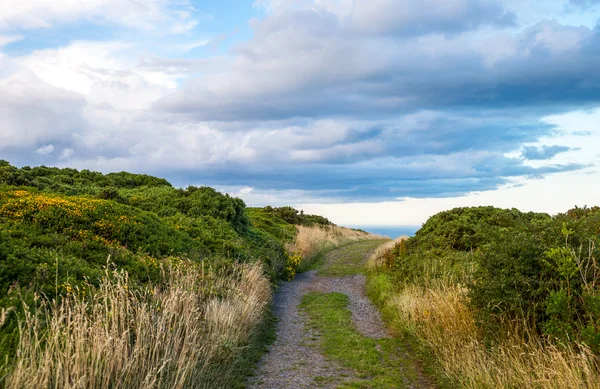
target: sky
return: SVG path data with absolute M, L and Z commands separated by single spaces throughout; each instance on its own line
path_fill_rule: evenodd
M 0 157 L 18 166 L 58 166 L 109 172 L 122 170 L 165 177 L 176 186 L 208 185 L 244 199 L 248 205 L 292 205 L 347 225 L 420 225 L 437 212 L 459 206 L 489 205 L 552 213 L 562 212 L 574 206 L 599 205 L 600 170 L 600 0 L 217 0 L 3 0 L 0 4 Z

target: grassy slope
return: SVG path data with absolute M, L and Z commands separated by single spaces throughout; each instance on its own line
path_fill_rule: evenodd
M 330 277 L 340 277 L 358 274 L 364 274 L 367 270 L 364 263 L 365 261 L 365 252 L 371 251 L 388 240 L 386 239 L 378 239 L 360 242 L 356 242 L 337 250 L 329 256 L 329 261 L 326 266 L 318 266 L 317 276 Z
M 593 348 L 600 328 L 593 303 L 600 294 L 585 277 L 597 273 L 595 259 L 598 253 L 592 243 L 600 227 L 600 213 L 598 209 L 575 209 L 553 217 L 544 214 L 522 213 L 516 210 L 502 210 L 490 207 L 456 209 L 433 216 L 411 240 L 392 248 L 379 259 L 378 271 L 370 273 L 367 285 L 368 292 L 398 336 L 409 341 L 438 381 L 439 387 L 529 387 L 552 388 L 567 387 L 596 388 L 600 371 L 590 348 L 571 341 L 578 338 Z M 556 300 L 563 289 L 572 300 Z M 563 339 L 560 331 L 569 331 L 570 341 Z M 579 274 L 577 266 L 587 270 Z M 523 322 L 522 317 L 530 317 L 528 322 Z M 566 269 L 576 270 L 567 274 Z
M 242 201 L 219 193 L 211 188 L 189 188 L 185 190 L 174 188 L 165 180 L 149 176 L 126 173 L 102 174 L 93 172 L 40 167 L 18 169 L 0 160 L 0 310 L 9 314 L 0 318 L 0 358 L 13 354 L 18 341 L 17 314 L 22 317 L 22 300 L 30 306 L 35 293 L 42 293 L 49 299 L 65 297 L 74 290 L 82 290 L 89 284 L 91 288 L 98 286 L 110 259 L 109 267 L 127 271 L 131 288 L 140 288 L 163 283 L 161 269 L 162 265 L 184 258 L 200 263 L 208 270 L 226 269 L 236 262 L 260 262 L 273 283 L 284 276 L 289 266 L 284 244 L 295 239 L 296 227 L 281 216 L 295 222 L 316 225 L 330 222 L 323 218 L 301 214 L 290 208 L 247 209 Z M 264 349 L 264 342 L 272 331 L 272 323 L 267 319 L 262 331 L 257 331 L 238 358 L 244 361 L 255 361 Z M 247 369 L 238 369 L 241 383 Z

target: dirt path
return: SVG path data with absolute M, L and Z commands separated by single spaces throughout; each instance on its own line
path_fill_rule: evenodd
M 344 383 L 355 380 L 354 373 L 335 362 L 324 357 L 319 347 L 320 336 L 314 329 L 307 325 L 307 318 L 298 308 L 303 296 L 310 292 L 321 292 L 326 293 L 339 292 L 347 295 L 350 301 L 348 308 L 351 312 L 356 330 L 366 337 L 380 339 L 389 337 L 378 311 L 364 294 L 365 276 L 359 273 L 366 260 L 372 252 L 381 242 L 359 242 L 333 251 L 326 255 L 325 263 L 320 270 L 308 272 L 298 275 L 294 281 L 284 284 L 276 295 L 274 303 L 274 313 L 279 319 L 276 332 L 276 339 L 269 352 L 260 363 L 255 376 L 251 378 L 248 387 L 254 389 L 334 388 Z M 421 387 L 412 384 L 406 387 Z

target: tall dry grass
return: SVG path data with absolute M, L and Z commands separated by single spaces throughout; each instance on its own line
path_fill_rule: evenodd
M 385 237 L 351 229 L 334 225 L 326 226 L 320 226 L 316 225 L 310 227 L 297 225 L 297 234 L 295 242 L 286 246 L 287 250 L 291 252 L 300 252 L 303 258 L 311 258 L 324 249 L 341 246 L 349 243 L 366 240 L 379 239 L 385 239 Z
M 395 327 L 412 334 L 431 350 L 436 364 L 450 383 L 450 387 L 474 389 L 487 388 L 585 389 L 600 388 L 600 359 L 583 345 L 558 346 L 541 338 L 524 327 L 506 327 L 493 346 L 487 345 L 476 323 L 473 311 L 468 307 L 468 289 L 461 285 L 459 279 L 468 278 L 426 267 L 423 278 L 416 283 L 393 284 L 389 276 L 372 272 L 369 281 L 371 293 L 382 305 L 387 317 L 391 318 Z M 392 240 L 380 246 L 370 259 L 371 269 L 381 265 L 382 258 L 398 243 Z M 431 267 L 443 266 L 432 259 Z
M 500 342 L 492 347 L 486 347 L 479 333 L 472 313 L 464 302 L 465 290 L 456 285 L 448 285 L 440 281 L 436 285 L 425 288 L 414 285 L 407 286 L 391 298 L 388 304 L 395 312 L 398 323 L 425 341 L 434 354 L 445 375 L 453 382 L 455 387 L 466 388 L 538 388 L 542 389 L 585 388 L 600 388 L 600 372 L 597 357 L 585 347 L 559 346 L 549 343 L 522 328 L 508 329 L 506 333 L 500 336 Z
M 271 297 L 271 288 L 259 264 L 237 266 L 222 272 L 204 271 L 199 267 L 188 265 L 172 267 L 165 271 L 166 282 L 163 286 L 134 291 L 125 272 L 107 274 L 97 289 L 88 292 L 88 297 L 76 290 L 59 303 L 39 300 L 38 315 L 29 308 L 20 329 L 21 339 L 13 369 L 6 381 L 6 389 L 71 388 L 231 388 L 241 350 L 246 346 L 251 335 L 260 324 Z
M 391 316 L 395 326 L 414 335 L 431 350 L 435 363 L 449 382 L 449 387 L 474 389 L 487 388 L 585 389 L 600 388 L 600 367 L 598 359 L 590 350 L 579 344 L 577 348 L 570 346 L 557 346 L 534 335 L 525 328 L 506 329 L 506 333 L 498 335 L 499 342 L 492 346 L 486 346 L 476 325 L 473 313 L 465 303 L 466 289 L 457 285 L 438 280 L 430 282 L 427 287 L 420 285 L 407 285 L 398 290 L 391 285 L 387 287 L 384 310 Z

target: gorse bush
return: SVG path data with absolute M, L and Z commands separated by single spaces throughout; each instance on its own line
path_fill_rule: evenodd
M 290 224 L 307 226 L 320 225 L 324 226 L 333 224 L 327 218 L 317 215 L 311 215 L 305 214 L 303 210 L 299 211 L 291 207 L 282 207 L 276 208 L 268 206 L 262 209 L 262 212 L 267 214 L 274 215 L 284 221 Z
M 249 226 L 249 221 L 245 211 L 245 205 L 242 200 L 221 194 L 212 188 L 206 187 L 190 187 L 186 189 L 175 189 L 163 186 L 164 187 L 124 190 L 119 193 L 123 202 L 141 209 L 154 212 L 161 216 L 173 216 L 179 214 L 190 217 L 197 218 L 207 217 L 226 221 L 239 233 L 245 233 Z
M 435 374 L 440 386 L 451 388 L 598 388 L 600 380 L 600 344 L 599 275 L 596 243 L 600 228 L 600 208 L 577 208 L 555 216 L 486 207 L 452 209 L 432 216 L 413 237 L 403 242 L 390 242 L 379 249 L 371 260 L 373 271 L 369 276 L 368 291 L 380 307 L 389 322 L 426 356 L 426 364 Z
M 597 210 L 575 220 L 567 213 L 543 221 L 539 219 L 518 226 L 509 231 L 505 230 L 496 231 L 487 248 L 477 257 L 471 296 L 472 304 L 477 310 L 483 325 L 494 331 L 498 323 L 518 319 L 524 319 L 539 332 L 562 343 L 583 342 L 595 352 L 600 352 L 600 288 L 597 284 L 600 271 L 597 261 L 598 252 L 595 243 L 598 237 L 600 222 L 599 214 Z
M 59 193 L 73 195 L 80 194 L 98 194 L 104 189 L 111 190 L 141 187 L 171 187 L 170 183 L 164 179 L 154 177 L 146 175 L 127 173 L 127 172 L 104 174 L 87 170 L 78 171 L 74 169 L 61 169 L 42 166 L 32 168 L 28 167 L 18 168 L 11 166 L 8 162 L 0 160 L 0 182 L 8 185 L 19 186 L 28 186 Z
M 400 282 L 411 283 L 430 282 L 437 279 L 444 280 L 468 287 L 468 302 L 480 327 L 491 340 L 506 326 L 512 323 L 522 323 L 548 338 L 565 344 L 583 342 L 595 352 L 600 352 L 600 293 L 597 239 L 600 233 L 600 208 L 577 208 L 554 217 L 537 213 L 523 213 L 517 210 L 504 210 L 491 207 L 459 208 L 438 214 L 429 219 L 414 237 L 391 248 L 384 256 L 386 264 L 394 269 L 395 276 Z
M 283 212 L 274 212 L 270 209 L 247 209 L 243 201 L 207 187 L 175 188 L 164 179 L 124 172 L 105 174 L 83 170 L 36 167 L 17 168 L 0 160 L 0 361 L 8 361 L 5 371 L 12 370 L 15 353 L 23 344 L 22 319 L 33 315 L 31 320 L 44 335 L 46 325 L 53 324 L 55 307 L 63 307 L 63 299 L 73 297 L 73 291 L 85 291 L 94 294 L 101 290 L 106 271 L 117 270 L 127 275 L 127 288 L 134 293 L 167 286 L 162 269 L 175 262 L 198 264 L 205 274 L 219 274 L 225 284 L 236 285 L 235 270 L 250 263 L 272 281 L 293 279 L 300 261 L 299 255 L 284 248 L 296 240 L 297 230 L 292 221 L 307 223 L 326 222 L 320 218 L 300 213 L 294 218 L 281 219 L 278 214 L 292 215 L 292 207 Z M 223 296 L 216 290 L 199 290 L 197 298 Z M 52 301 L 47 311 L 40 311 L 39 301 Z M 232 355 L 237 358 L 248 345 L 241 344 Z M 29 345 L 35 347 L 45 344 L 41 339 Z M 57 348 L 54 358 L 66 350 Z M 70 330 L 57 327 L 58 332 Z M 51 315 L 40 319 L 37 315 Z

